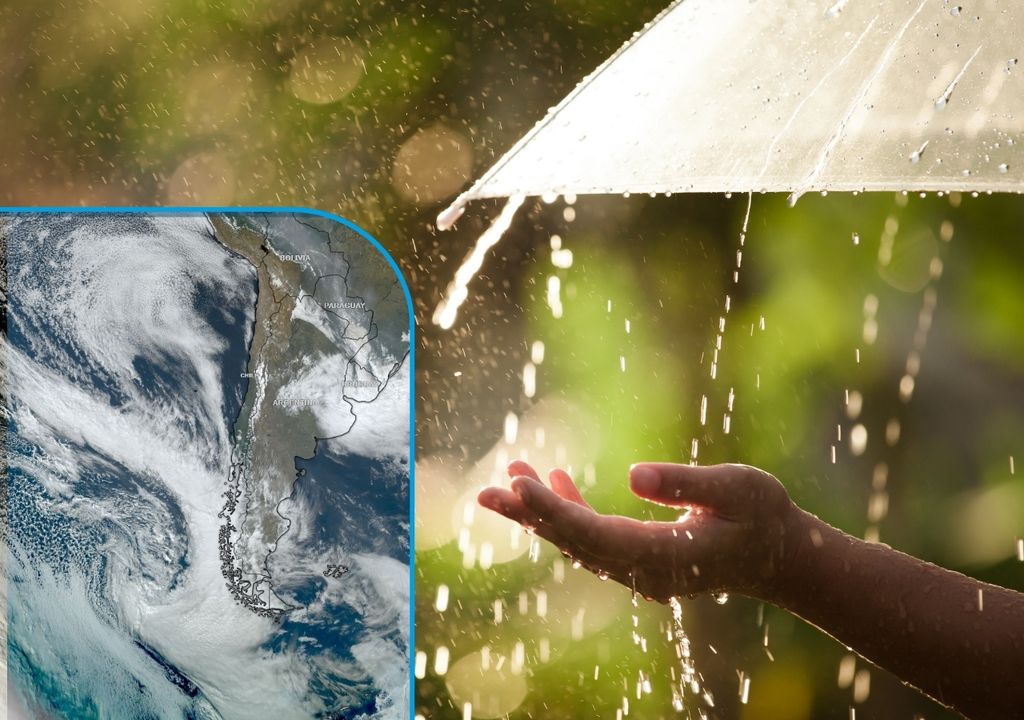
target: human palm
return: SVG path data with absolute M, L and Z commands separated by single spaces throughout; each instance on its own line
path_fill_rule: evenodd
M 663 463 L 640 463 L 630 468 L 631 491 L 645 500 L 686 511 L 676 522 L 643 521 L 632 518 L 598 513 L 585 501 L 567 472 L 556 468 L 549 472 L 550 489 L 543 484 L 534 468 L 522 461 L 513 461 L 507 470 L 513 479 L 510 490 L 492 486 L 479 494 L 480 504 L 523 525 L 599 576 L 612 578 L 648 598 L 664 602 L 675 596 L 717 592 L 737 592 L 756 595 L 781 572 L 790 549 L 786 530 L 794 507 L 781 483 L 771 475 L 753 467 L 731 464 L 701 467 Z

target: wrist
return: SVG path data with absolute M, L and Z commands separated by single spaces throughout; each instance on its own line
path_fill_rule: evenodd
M 779 519 L 779 529 L 774 572 L 762 578 L 758 598 L 789 609 L 793 602 L 802 592 L 801 588 L 806 588 L 813 574 L 812 560 L 828 540 L 834 529 L 816 516 L 805 511 L 791 501 Z

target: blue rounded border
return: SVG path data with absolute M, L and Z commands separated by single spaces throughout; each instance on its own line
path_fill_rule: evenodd
M 414 561 L 415 549 L 415 402 L 416 398 L 415 353 L 416 344 L 414 308 L 410 289 L 400 267 L 388 251 L 379 241 L 362 228 L 351 221 L 338 215 L 320 210 L 302 207 L 204 206 L 98 206 L 64 206 L 22 207 L 0 206 L 0 213 L 7 214 L 130 214 L 189 215 L 213 213 L 258 214 L 302 214 L 322 217 L 352 230 L 370 243 L 384 257 L 395 273 L 404 292 L 409 320 L 410 403 L 409 494 L 409 663 L 408 671 L 409 685 L 409 718 L 415 718 L 415 565 Z

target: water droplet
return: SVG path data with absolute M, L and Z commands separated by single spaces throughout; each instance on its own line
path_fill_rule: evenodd
M 713 595 L 714 602 L 719 605 L 724 605 L 728 602 L 729 598 L 728 593 L 717 593 Z
M 919 148 L 910 155 L 909 160 L 915 164 L 919 162 L 925 150 L 929 143 L 930 142 L 926 140 Z
M 934 106 L 937 110 L 946 106 L 949 102 L 957 86 L 980 51 L 982 46 L 979 45 L 972 55 L 968 59 L 959 72 L 952 80 L 946 88 L 940 97 L 935 100 Z
M 826 12 L 826 17 L 833 18 L 838 17 L 842 12 L 849 0 L 837 0 Z
M 603 571 L 599 571 L 596 576 L 600 579 L 598 580 L 604 581 L 608 580 L 609 576 L 607 572 Z
M 455 202 L 439 214 L 436 220 L 436 227 L 441 231 L 445 231 L 451 229 L 455 223 L 462 215 L 465 211 L 466 207 L 464 203 Z
M 1007 173 L 1009 169 L 1009 165 L 1006 163 L 1002 163 L 998 165 L 998 169 L 1000 173 Z
M 961 14 L 962 10 L 962 6 L 957 5 L 957 6 L 952 7 L 950 10 L 950 14 L 953 16 L 958 16 Z

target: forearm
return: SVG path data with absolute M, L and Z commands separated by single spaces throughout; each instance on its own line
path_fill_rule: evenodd
M 764 593 L 764 598 L 804 618 L 881 667 L 972 719 L 1015 717 L 1024 707 L 1024 684 L 1019 675 L 1024 663 L 1024 594 L 981 582 L 920 560 L 880 544 L 873 544 L 851 537 L 799 509 L 794 509 L 788 542 L 793 549 L 781 574 Z

